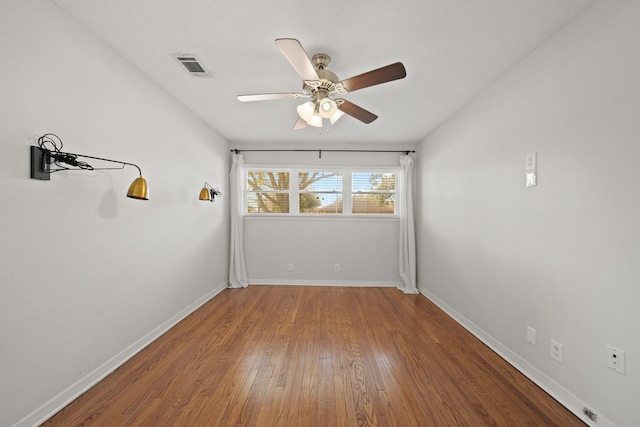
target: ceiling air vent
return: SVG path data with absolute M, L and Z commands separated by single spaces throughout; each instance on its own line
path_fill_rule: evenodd
M 196 55 L 192 54 L 172 54 L 171 56 L 179 62 L 190 75 L 198 77 L 211 77 L 211 75 L 207 69 L 203 66 L 201 62 Z

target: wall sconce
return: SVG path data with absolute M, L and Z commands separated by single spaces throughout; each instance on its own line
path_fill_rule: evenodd
M 128 189 L 127 197 L 142 200 L 148 200 L 148 189 L 146 181 L 142 176 L 141 170 L 137 165 L 130 163 L 74 153 L 62 152 L 61 149 L 63 145 L 60 139 L 57 135 L 48 133 L 42 136 L 38 139 L 38 146 L 31 146 L 31 179 L 50 180 L 50 174 L 56 172 L 64 170 L 101 170 L 122 169 L 127 165 L 133 166 L 137 168 L 139 172 L 139 177 L 135 179 Z M 78 159 L 80 157 L 121 164 L 121 167 L 103 168 L 95 168 L 85 162 Z M 52 169 L 52 164 L 57 167 Z
M 207 182 L 205 182 L 203 187 L 200 192 L 199 196 L 199 200 L 203 201 L 207 201 L 214 202 L 215 196 L 221 196 L 221 193 L 219 189 L 211 187 Z

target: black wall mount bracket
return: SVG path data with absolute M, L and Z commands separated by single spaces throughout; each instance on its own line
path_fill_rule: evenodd
M 30 177 L 33 179 L 46 180 L 50 180 L 50 160 L 48 155 L 48 151 L 36 146 L 30 146 L 31 160 L 31 172 Z

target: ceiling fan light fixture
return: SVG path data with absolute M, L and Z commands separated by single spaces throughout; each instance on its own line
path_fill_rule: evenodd
M 327 97 L 319 101 L 319 114 L 324 118 L 328 118 L 332 117 L 337 110 L 337 106 L 336 102 L 331 99 Z
M 322 117 L 319 113 L 315 112 L 311 115 L 311 116 L 307 122 L 308 125 L 316 127 L 322 127 Z
M 333 115 L 329 118 L 331 125 L 332 125 L 342 117 L 345 113 L 342 111 L 338 109 L 337 108 Z
M 297 111 L 300 117 L 301 118 L 307 122 L 310 120 L 315 110 L 315 104 L 313 101 L 309 101 L 297 106 Z

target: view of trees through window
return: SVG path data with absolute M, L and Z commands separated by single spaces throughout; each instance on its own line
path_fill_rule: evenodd
M 335 214 L 342 213 L 342 192 L 343 174 L 338 172 L 299 172 L 299 213 L 331 213 Z
M 290 213 L 311 214 L 343 214 L 345 196 L 351 206 L 346 213 L 357 214 L 395 214 L 396 184 L 396 172 L 353 172 L 346 175 L 348 188 L 343 188 L 344 171 L 303 171 L 254 170 L 246 172 L 246 213 L 265 213 L 286 214 Z M 291 183 L 292 176 L 298 179 Z
M 283 171 L 251 171 L 247 173 L 247 182 L 248 186 L 247 195 L 247 212 L 252 213 L 289 213 L 289 172 Z
M 352 179 L 352 212 L 356 214 L 395 214 L 396 173 L 370 172 L 364 172 L 362 173 L 354 173 Z

